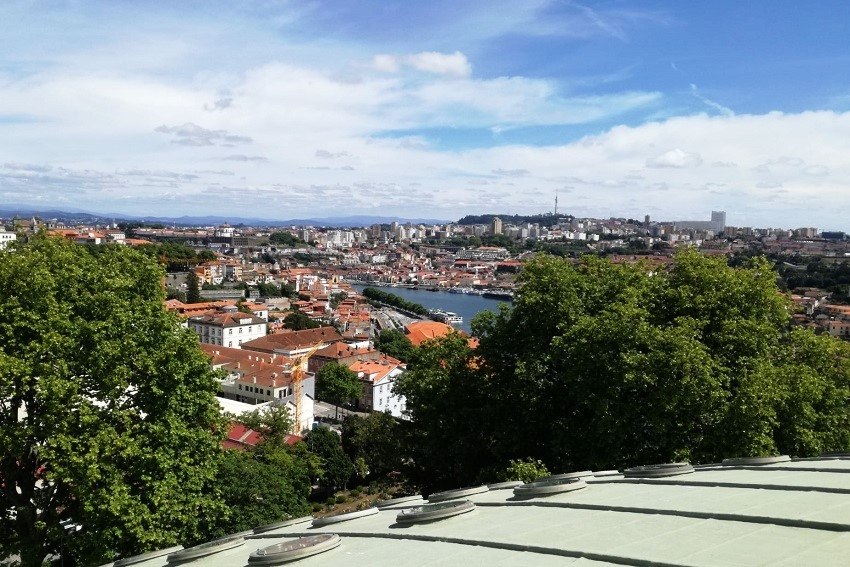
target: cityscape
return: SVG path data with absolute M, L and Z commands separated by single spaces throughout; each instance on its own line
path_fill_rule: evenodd
M 137 2 L 13 0 L 0 5 L 0 384 L 0 567 L 306 565 L 663 565 L 671 567 L 845 565 L 850 544 L 850 136 L 850 76 L 845 5 L 721 1 L 690 5 L 651 0 L 386 2 Z

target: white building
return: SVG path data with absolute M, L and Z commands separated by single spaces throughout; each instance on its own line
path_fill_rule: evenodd
M 363 387 L 363 392 L 359 401 L 360 406 L 375 412 L 389 412 L 395 417 L 403 417 L 403 413 L 406 407 L 406 401 L 404 397 L 397 394 L 392 390 L 398 376 L 402 374 L 406 367 L 400 360 L 383 354 L 379 359 L 359 360 L 349 365 L 350 369 L 357 374 Z
M 0 228 L 0 249 L 6 247 L 8 243 L 16 240 L 16 234 L 12 232 L 5 231 L 5 229 Z
M 236 311 L 232 312 L 198 316 L 189 318 L 188 327 L 197 332 L 202 343 L 238 348 L 244 342 L 267 336 L 267 322 L 261 318 L 253 315 Z

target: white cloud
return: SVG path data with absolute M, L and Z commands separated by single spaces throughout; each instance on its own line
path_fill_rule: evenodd
M 437 75 L 460 77 L 467 77 L 471 75 L 472 67 L 466 56 L 458 51 L 451 53 L 444 53 L 432 51 L 402 56 L 387 54 L 381 54 L 374 56 L 371 62 L 371 67 L 378 71 L 386 73 L 397 73 L 404 67 L 410 68 L 420 71 Z
M 396 56 L 385 54 L 379 54 L 374 57 L 372 61 L 372 67 L 376 70 L 388 73 L 396 73 L 400 68 L 400 64 L 398 59 Z
M 450 54 L 435 52 L 422 52 L 414 55 L 408 56 L 406 60 L 409 65 L 421 71 L 442 75 L 447 75 L 459 77 L 466 77 L 470 75 L 472 70 L 471 65 L 464 54 L 457 52 Z
M 699 154 L 688 152 L 677 148 L 646 160 L 646 166 L 652 168 L 681 168 L 696 167 L 702 164 L 703 161 Z

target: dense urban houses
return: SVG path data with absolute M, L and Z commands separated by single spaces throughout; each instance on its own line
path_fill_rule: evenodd
M 238 347 L 243 343 L 265 336 L 267 332 L 267 324 L 265 320 L 250 314 L 240 312 L 234 308 L 223 313 L 190 317 L 188 321 L 189 327 L 198 333 L 201 343 L 231 347 Z

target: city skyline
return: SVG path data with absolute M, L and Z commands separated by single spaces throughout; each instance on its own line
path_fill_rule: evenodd
M 838 2 L 819 4 L 817 10 L 763 2 L 680 6 L 659 2 L 536 2 L 520 4 L 323 2 L 298 5 L 282 2 L 182 4 L 75 2 L 40 5 L 15 1 L 0 6 L 0 201 L 143 216 L 217 215 L 266 218 L 319 218 L 354 214 L 455 219 L 467 214 L 549 211 L 557 191 L 559 212 L 584 217 L 702 219 L 712 210 L 728 210 L 728 225 L 849 228 L 850 170 L 844 159 L 850 138 L 850 55 L 842 36 L 848 17 Z

